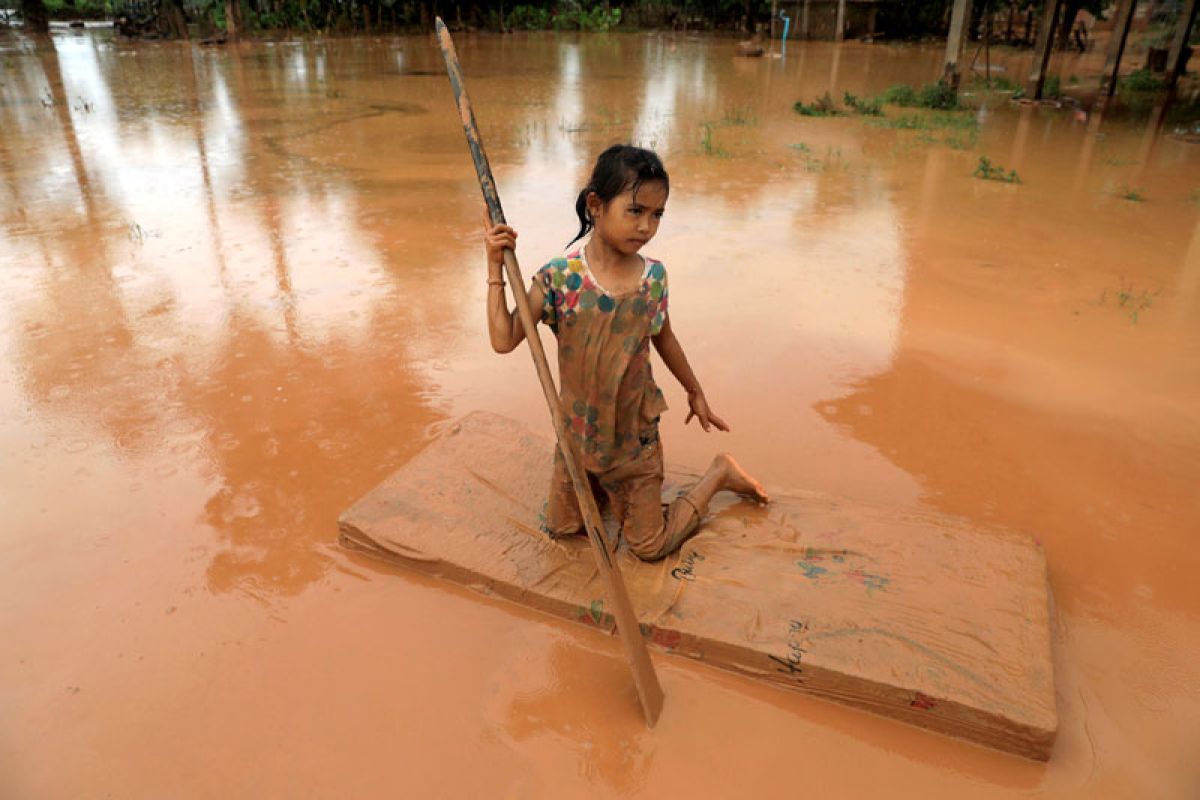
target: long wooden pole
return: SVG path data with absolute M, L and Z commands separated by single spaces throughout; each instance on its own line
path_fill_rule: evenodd
M 511 249 L 503 251 L 505 269 L 533 360 L 583 516 L 588 537 L 627 659 L 630 663 L 637 692 L 648 726 L 653 727 L 661 712 L 664 696 L 646 648 L 634 610 L 620 572 L 607 545 L 603 524 L 578 453 L 567 431 L 556 388 L 528 300 L 516 255 Z M 505 220 L 495 183 L 466 91 L 463 73 L 449 31 L 439 16 L 436 21 L 437 33 L 469 148 L 492 224 L 504 224 Z

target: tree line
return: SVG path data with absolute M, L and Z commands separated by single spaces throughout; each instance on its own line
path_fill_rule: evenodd
M 114 18 L 121 32 L 132 36 L 187 38 L 195 31 L 201 36 L 228 40 L 278 30 L 339 33 L 430 30 L 435 16 L 442 16 L 452 28 L 500 31 L 529 30 L 568 30 L 607 31 L 616 28 L 754 31 L 765 29 L 771 19 L 772 0 L 488 0 L 20 0 L 20 9 L 28 33 L 45 33 L 50 18 Z M 896 0 L 877 5 L 877 31 L 890 38 L 908 39 L 945 36 L 952 0 Z M 975 0 L 972 27 L 977 39 L 984 35 L 985 19 L 991 23 L 988 34 L 994 42 L 1029 43 L 1043 0 Z M 1058 44 L 1065 49 L 1079 11 L 1086 11 L 1101 17 L 1104 0 L 1067 0 Z M 783 0 L 778 5 L 794 13 L 802 0 Z

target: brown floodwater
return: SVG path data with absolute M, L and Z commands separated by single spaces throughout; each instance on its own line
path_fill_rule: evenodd
M 671 204 L 652 252 L 671 269 L 674 326 L 729 435 L 682 426 L 685 397 L 659 365 L 671 410 L 663 424 L 668 459 L 694 467 L 727 448 L 768 484 L 941 511 L 1031 532 L 1046 548 L 1056 615 L 1053 636 L 1060 732 L 1051 762 L 1036 764 L 663 655 L 654 656 L 668 699 L 660 726 L 645 730 L 617 640 L 340 551 L 335 542 L 337 514 L 412 456 L 444 420 L 488 408 L 546 430 L 545 409 L 527 356 L 492 354 L 485 332 L 479 195 L 437 51 L 428 37 L 267 42 L 212 50 L 176 44 L 123 44 L 91 31 L 56 35 L 52 48 L 0 37 L 0 789 L 3 797 L 725 796 L 1179 798 L 1200 796 L 1200 150 L 1156 107 L 1094 115 L 994 101 L 976 115 L 979 129 L 895 130 L 860 118 L 802 119 L 790 107 L 826 91 L 864 93 L 937 75 L 939 48 L 791 43 L 785 58 L 735 60 L 732 43 L 660 34 L 460 36 L 459 49 L 527 275 L 574 235 L 573 200 L 597 151 L 619 139 L 658 147 L 673 177 Z M 980 155 L 1021 175 L 1019 186 L 971 177 Z M 1065 76 L 1096 68 L 1092 56 L 1055 61 Z M 997 63 L 1019 76 L 1029 55 L 997 54 Z

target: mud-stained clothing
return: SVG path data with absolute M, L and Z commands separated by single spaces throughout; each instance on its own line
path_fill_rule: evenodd
M 658 418 L 668 405 L 653 378 L 650 361 L 650 339 L 662 330 L 668 310 L 668 283 L 664 265 L 648 258 L 638 288 L 619 296 L 604 289 L 590 272 L 582 248 L 545 265 L 532 279 L 543 289 L 542 319 L 558 337 L 561 406 L 568 432 L 582 456 L 585 469 L 604 490 L 634 552 L 645 559 L 664 556 L 694 531 L 704 510 L 696 508 L 689 498 L 676 500 L 667 510 L 661 506 L 662 454 L 658 438 Z M 545 526 L 550 535 L 569 535 L 580 531 L 582 519 L 562 454 L 556 451 L 554 475 L 547 504 Z

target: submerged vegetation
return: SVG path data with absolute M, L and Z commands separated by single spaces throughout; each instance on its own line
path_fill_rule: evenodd
M 706 122 L 701 124 L 702 131 L 700 144 L 701 152 L 706 155 L 721 158 L 727 158 L 731 155 L 719 145 L 715 143 L 713 136 L 713 124 Z
M 1163 79 L 1153 74 L 1149 69 L 1141 68 L 1118 80 L 1118 88 L 1125 91 L 1138 92 L 1150 92 L 1165 89 L 1166 85 Z
M 943 79 L 917 89 L 905 84 L 894 85 L 883 92 L 880 98 L 883 103 L 907 107 L 914 107 L 938 110 L 958 110 L 962 108 L 957 92 Z
M 1143 202 L 1145 199 L 1144 189 L 1138 188 L 1133 188 L 1122 184 L 1117 191 L 1117 196 L 1123 199 L 1133 202 Z
M 1156 297 L 1162 292 L 1161 288 L 1154 291 L 1147 289 L 1138 290 L 1134 284 L 1121 278 L 1117 288 L 1113 295 L 1115 300 L 1116 308 L 1127 314 L 1133 324 L 1137 324 L 1141 315 L 1152 306 Z M 1105 289 L 1100 295 L 1099 303 L 1102 307 L 1108 304 L 1109 290 Z
M 915 112 L 871 121 L 871 124 L 880 127 L 904 130 L 915 130 L 954 129 L 969 131 L 974 131 L 978 129 L 978 122 L 974 116 L 954 113 L 942 112 L 923 113 Z
M 849 166 L 843 155 L 841 148 L 834 146 L 827 146 L 823 156 L 817 156 L 808 145 L 800 144 L 794 144 L 790 146 L 799 152 L 806 171 L 811 172 L 824 172 L 833 169 L 847 170 Z
M 970 110 L 960 103 L 957 93 L 942 80 L 917 89 L 905 84 L 894 85 L 875 97 L 860 97 L 846 91 L 843 96 L 843 102 L 847 109 L 864 116 L 882 117 L 885 104 L 909 108 L 928 109 L 937 112 L 954 112 Z M 848 110 L 837 107 L 830 93 L 826 93 L 811 103 L 797 101 L 792 108 L 801 116 L 822 117 L 846 115 Z M 937 126 L 970 127 L 975 124 L 973 120 L 958 115 L 942 114 Z M 890 127 L 926 127 L 925 123 L 908 125 L 901 123 L 884 125 Z
M 984 156 L 980 156 L 978 164 L 972 176 L 977 178 L 1014 184 L 1018 184 L 1022 182 L 1015 170 L 1006 170 L 1002 167 L 998 165 L 993 165 L 990 160 Z
M 828 91 L 809 105 L 797 100 L 793 107 L 795 112 L 801 116 L 818 117 L 839 116 L 844 115 L 844 111 L 836 107 L 831 95 Z
M 883 116 L 882 101 L 880 98 L 859 98 L 848 91 L 844 93 L 844 101 L 846 105 L 861 115 L 870 116 Z
M 794 111 L 802 116 L 815 117 L 845 116 L 852 113 L 869 118 L 867 122 L 874 127 L 918 131 L 917 141 L 928 144 L 942 144 L 953 149 L 966 150 L 975 146 L 978 138 L 979 121 L 969 108 L 960 103 L 956 95 L 945 82 L 940 81 L 917 89 L 904 84 L 894 85 L 876 97 L 860 97 L 848 92 L 843 93 L 844 108 L 837 106 L 829 92 L 809 103 L 799 101 L 794 104 Z M 918 110 L 891 115 L 884 114 L 885 104 Z M 801 150 L 804 145 L 791 145 Z M 934 135 L 938 131 L 945 131 L 943 135 Z

